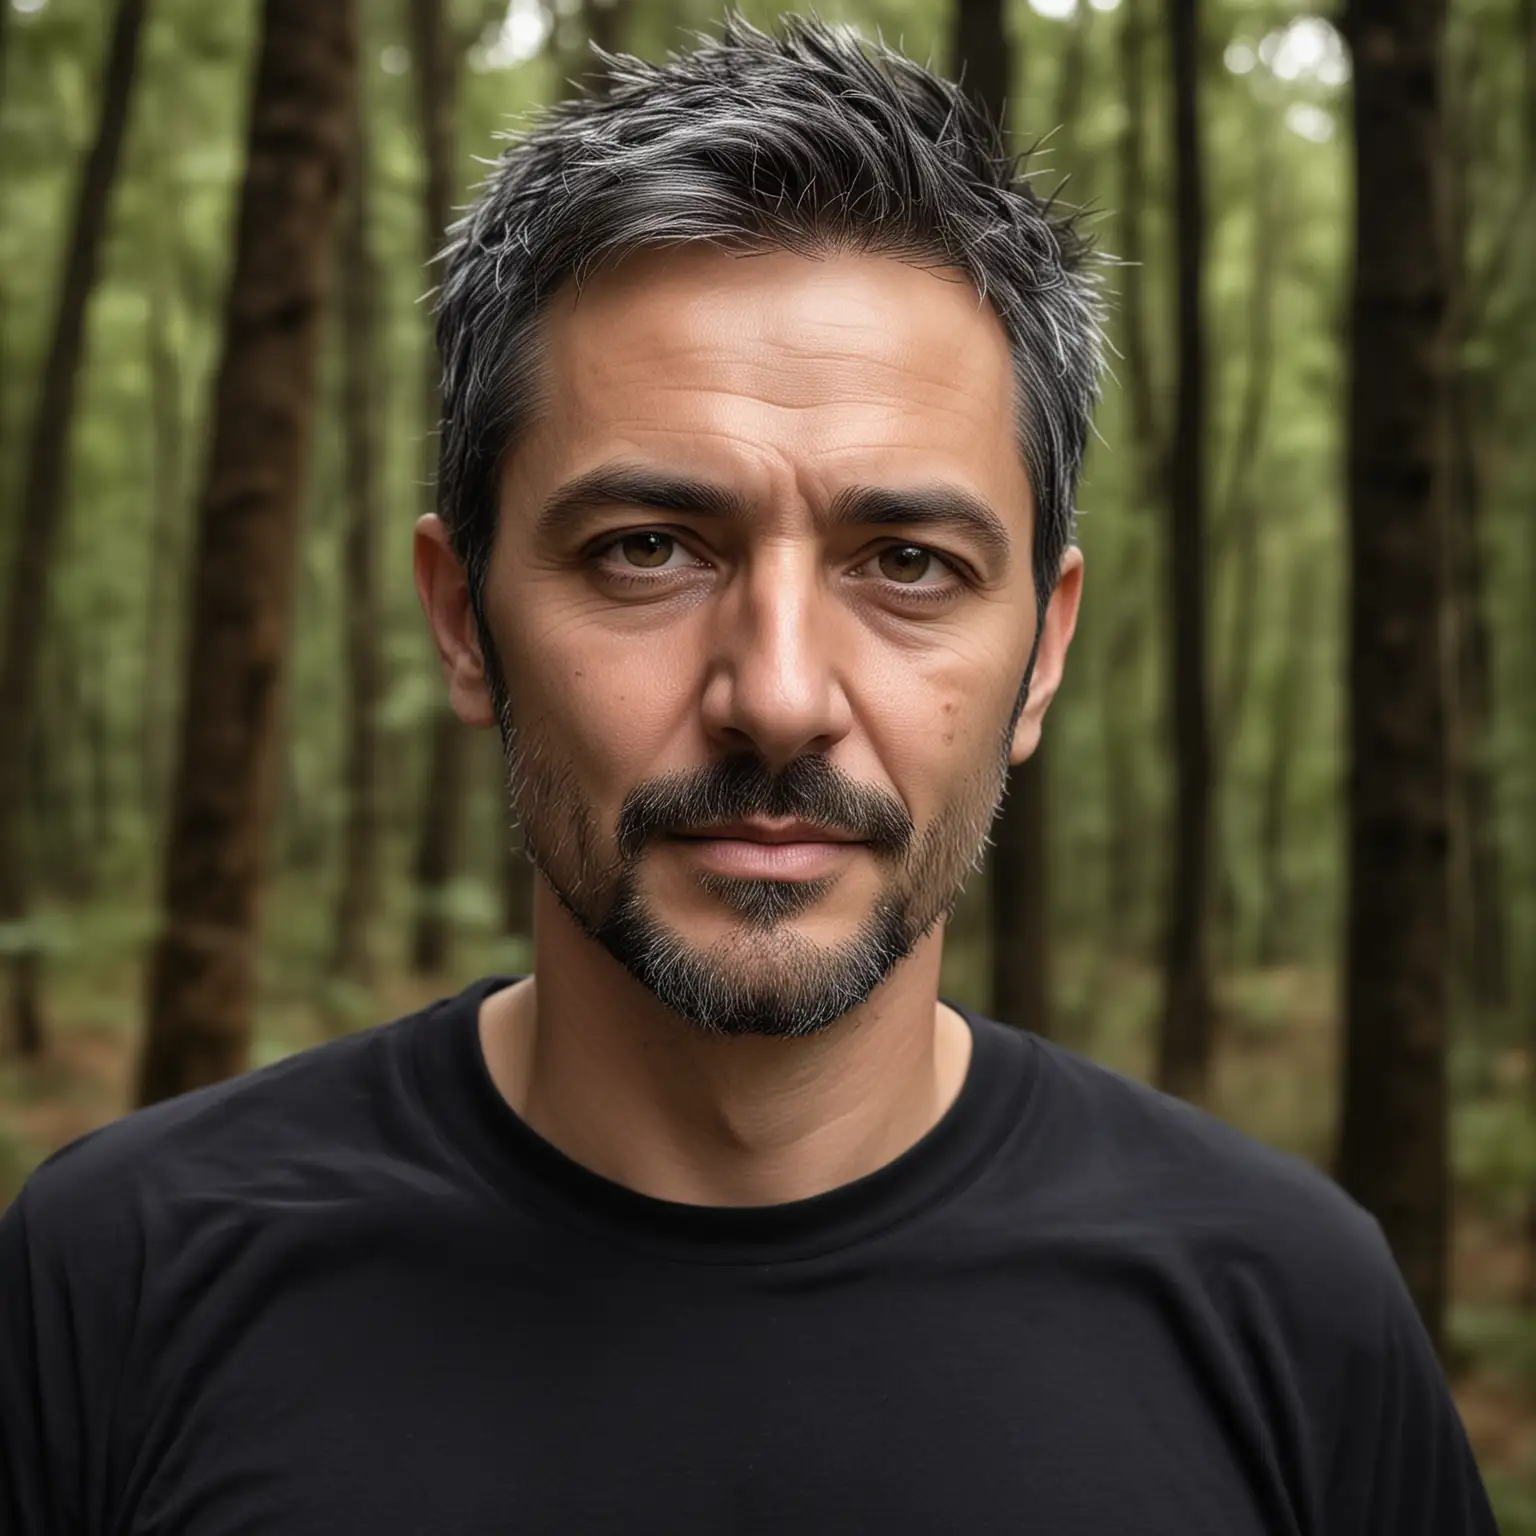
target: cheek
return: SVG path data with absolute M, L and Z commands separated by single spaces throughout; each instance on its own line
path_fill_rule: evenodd
M 514 723 L 535 737 L 552 758 L 577 776 L 587 797 L 595 802 L 605 820 L 615 814 L 624 795 L 640 780 L 660 770 L 688 714 L 690 693 L 687 679 L 665 657 L 639 654 L 634 644 L 587 624 L 531 621 L 531 604 L 523 610 L 531 622 L 509 624 L 503 648 Z
M 1003 750 L 1003 740 L 1022 678 L 1028 650 L 1015 657 L 1012 642 L 983 645 L 968 637 L 920 656 L 907 654 L 889 674 L 886 686 L 871 691 L 865 715 L 888 771 L 919 821 L 964 791 L 962 787 L 989 780 Z

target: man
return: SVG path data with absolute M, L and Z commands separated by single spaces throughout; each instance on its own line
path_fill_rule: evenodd
M 0 1420 L 6 1530 L 33 1533 L 1036 1533 L 1052 1536 L 1468 1533 L 1494 1528 L 1452 1404 L 1376 1225 L 1322 1177 L 1190 1109 L 936 997 L 945 917 L 982 848 L 1008 765 L 1033 751 L 1072 636 L 1082 577 L 1070 510 L 1098 369 L 1097 290 L 1082 241 L 1016 177 L 993 130 L 952 87 L 896 55 L 796 21 L 775 41 L 733 21 L 720 42 L 658 69 L 626 64 L 606 99 L 566 103 L 506 154 L 449 250 L 438 325 L 446 378 L 440 513 L 417 528 L 416 576 L 458 714 L 503 733 L 515 812 L 540 875 L 533 976 L 485 981 L 423 1013 L 137 1115 L 73 1146 L 36 1174 L 3 1225 Z

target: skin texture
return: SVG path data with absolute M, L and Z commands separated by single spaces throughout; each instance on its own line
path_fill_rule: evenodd
M 962 277 L 871 255 L 737 254 L 691 247 L 635 255 L 552 304 L 543 408 L 504 464 L 498 529 L 483 596 L 485 630 L 505 680 L 515 806 L 538 865 L 534 978 L 489 998 L 480 1021 L 488 1067 L 511 1106 L 569 1157 L 642 1193 L 696 1204 L 763 1204 L 811 1196 L 877 1169 L 925 1134 L 959 1092 L 969 1058 L 970 1030 L 936 999 L 944 917 L 992 821 L 1005 765 L 1033 751 L 1071 639 L 1081 587 L 1081 555 L 1068 551 L 1044 622 L 1026 707 L 1013 719 L 1036 631 L 1029 487 L 1016 439 L 1010 354 L 1000 322 Z M 785 889 L 784 871 L 743 879 L 740 844 L 688 842 L 652 825 L 624 860 L 637 794 L 650 793 L 665 817 L 687 801 L 666 788 L 715 783 L 724 763 L 751 764 L 766 782 L 797 783 L 809 759 L 822 768 L 804 803 L 839 812 L 841 847 L 797 849 L 815 888 Z M 499 722 L 463 571 L 435 517 L 417 526 L 416 577 L 457 713 L 472 726 Z M 604 933 L 628 871 L 627 899 L 700 975 L 719 974 L 745 1006 L 691 1022 L 660 1000 Z M 881 912 L 902 908 L 904 957 L 850 1007 L 794 1038 L 783 1031 Z M 571 482 L 614 468 L 710 485 L 731 510 L 705 511 L 678 497 L 570 505 Z M 847 521 L 855 487 L 897 492 L 879 525 Z M 942 491 L 988 514 L 987 526 L 922 520 Z

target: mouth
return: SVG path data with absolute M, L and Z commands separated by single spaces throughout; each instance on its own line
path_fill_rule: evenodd
M 682 841 L 709 841 L 730 840 L 777 846 L 802 843 L 824 843 L 851 845 L 862 841 L 849 834 L 798 820 L 773 821 L 764 819 L 751 819 L 714 825 L 706 828 L 675 829 L 670 835 Z
M 677 829 L 668 837 L 692 859 L 718 875 L 747 879 L 810 880 L 826 878 L 865 844 L 846 833 L 800 821 L 745 820 L 703 828 Z

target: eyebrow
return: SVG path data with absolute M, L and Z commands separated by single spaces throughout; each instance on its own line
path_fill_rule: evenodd
M 592 511 L 619 506 L 641 507 L 660 512 L 677 512 L 744 521 L 750 511 L 746 499 L 736 493 L 702 480 L 625 464 L 611 464 L 598 467 L 563 484 L 544 502 L 537 516 L 538 532 L 548 534 Z
M 897 489 L 869 486 L 846 487 L 834 497 L 831 508 L 831 521 L 843 525 L 926 527 L 945 529 L 970 537 L 991 557 L 1006 566 L 1012 551 L 1012 541 L 1003 520 L 989 504 L 969 491 L 947 483 Z
M 546 535 L 593 511 L 622 506 L 740 521 L 750 518 L 751 502 L 736 491 L 689 476 L 618 463 L 601 466 L 566 482 L 548 497 L 537 514 L 537 530 Z M 943 483 L 900 488 L 872 486 L 845 487 L 832 499 L 828 521 L 839 526 L 890 526 L 947 529 L 972 538 L 989 556 L 1005 565 L 1012 552 L 1012 540 L 1002 519 L 983 499 L 957 486 Z

